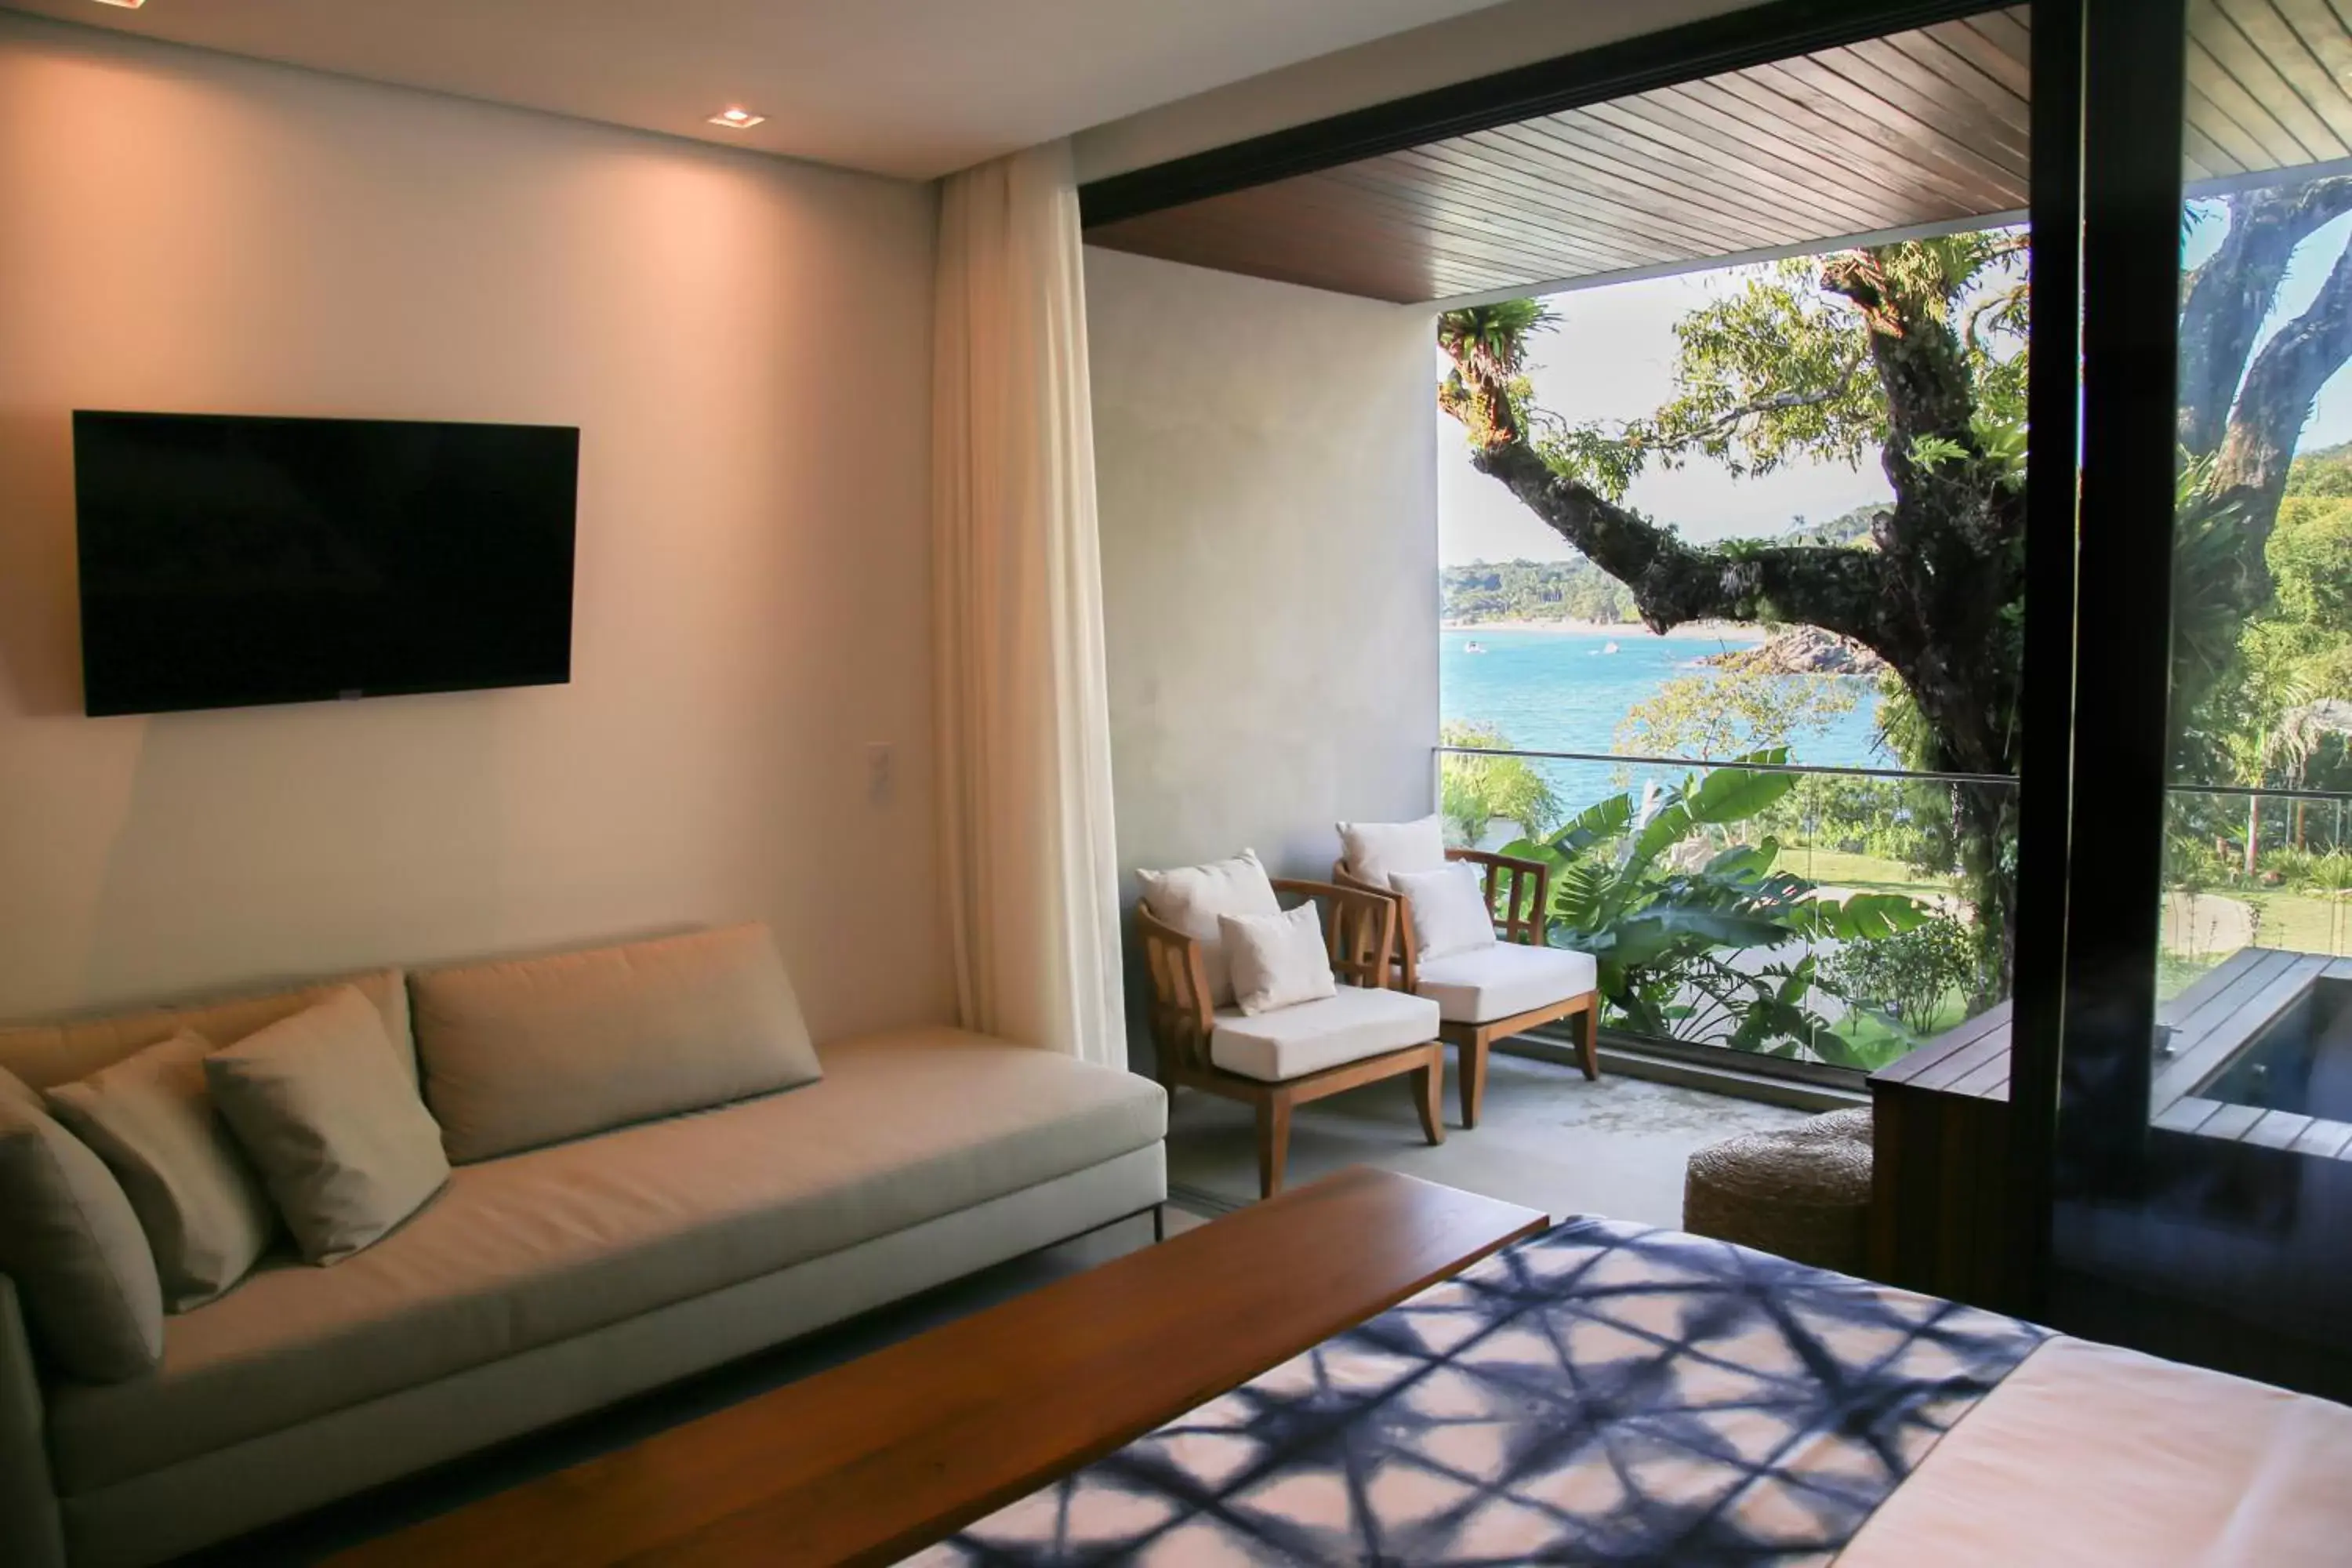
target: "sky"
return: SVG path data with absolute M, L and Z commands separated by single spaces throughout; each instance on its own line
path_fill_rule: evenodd
M 1530 370 L 1538 405 L 1570 421 L 1617 421 L 1649 414 L 1674 395 L 1675 321 L 1709 300 L 1738 289 L 1753 268 L 1724 269 L 1581 289 L 1550 297 L 1559 325 L 1531 340 Z M 1779 532 L 1800 516 L 1819 523 L 1862 505 L 1892 501 L 1892 491 L 1874 458 L 1859 468 L 1797 460 L 1767 476 L 1733 481 L 1719 464 L 1696 457 L 1681 469 L 1646 471 L 1628 491 L 1627 502 L 1698 542 Z M 1576 552 L 1494 480 L 1475 471 L 1459 425 L 1438 414 L 1440 559 L 1448 565 L 1479 560 L 1574 558 Z M 2299 248 L 2263 333 L 2266 338 L 2307 306 L 2352 233 L 2352 215 L 2322 226 Z M 2352 439 L 2352 374 L 2339 372 L 2322 391 L 2301 444 L 2305 450 Z M 2193 267 L 2210 255 L 2223 230 L 2216 204 L 2199 203 L 2207 212 L 2189 231 L 2183 262 Z

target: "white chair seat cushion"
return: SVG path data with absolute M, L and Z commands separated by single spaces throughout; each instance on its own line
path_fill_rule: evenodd
M 1236 1009 L 1217 1011 L 1210 1045 L 1211 1062 L 1223 1070 L 1265 1081 L 1283 1081 L 1435 1038 L 1440 1021 L 1440 1008 L 1429 999 L 1393 990 L 1339 985 L 1330 997 L 1251 1016 Z
M 1416 965 L 1417 994 L 1436 1003 L 1445 1022 L 1478 1024 L 1513 1016 L 1594 991 L 1598 980 L 1595 961 L 1588 953 L 1513 942 L 1501 942 Z

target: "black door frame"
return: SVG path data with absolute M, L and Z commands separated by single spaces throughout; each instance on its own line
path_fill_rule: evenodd
M 2170 656 L 2186 26 L 2186 0 L 2084 0 L 2081 500 L 2076 626 L 2074 798 L 2067 882 L 2076 892 L 2065 930 L 2054 1198 L 2134 1192 L 2147 1129 L 2160 930 Z
M 2047 1304 L 2060 1075 L 2068 980 L 2070 847 L 2077 780 L 2074 731 L 2077 670 L 2079 448 L 2083 411 L 2074 366 L 2081 350 L 2084 0 L 2035 0 L 2032 40 L 2031 277 L 2029 420 L 2033 447 L 2028 473 L 2027 612 L 2022 677 L 2017 954 L 2012 999 L 2009 1182 L 2002 1208 L 2004 1279 L 2014 1283 L 2015 1297 L 1998 1305 L 2041 1316 Z

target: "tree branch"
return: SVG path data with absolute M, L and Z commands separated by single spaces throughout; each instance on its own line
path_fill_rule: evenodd
M 1733 431 L 1742 420 L 1764 414 L 1815 406 L 1832 402 L 1844 394 L 1844 386 L 1837 384 L 1804 392 L 1783 392 L 1751 400 L 1725 411 L 1704 424 L 1659 443 L 1663 450 L 1676 451 L 1694 445 L 1701 445 Z M 1841 383 L 1859 371 L 1862 363 L 1858 356 L 1843 364 L 1840 375 Z
M 1793 622 L 1816 626 L 1863 643 L 1893 660 L 1909 651 L 1900 628 L 1885 612 L 1889 597 L 1884 561 L 1874 552 L 1837 546 L 1770 546 L 1736 552 L 1697 549 L 1553 469 L 1523 441 L 1512 440 L 1488 446 L 1474 454 L 1475 467 L 1498 479 L 1559 535 L 1632 591 L 1644 623 L 1656 632 L 1700 619 Z
M 2259 500 L 2261 516 L 2273 516 L 2284 491 L 2297 444 L 2319 390 L 2352 354 L 2352 245 L 2347 245 L 2308 308 L 2265 343 L 2245 376 L 2216 460 L 2213 488 L 2218 499 Z
M 1864 316 L 1868 349 L 1887 399 L 1888 428 L 1881 462 L 1899 500 L 1911 494 L 1924 475 L 1911 457 L 1915 443 L 1924 437 L 1948 441 L 1974 457 L 1981 456 L 1971 421 L 1975 405 L 1973 377 L 1963 348 L 1943 313 L 1949 302 L 1916 282 L 1890 276 L 1884 252 L 1894 247 L 1880 247 L 1839 255 L 1823 265 L 1821 286 L 1851 300 Z
M 2254 339 L 2273 302 L 2296 247 L 2326 222 L 2352 209 L 2352 176 L 2241 193 L 2225 199 L 2230 226 L 2214 254 L 2187 280 L 2179 325 L 2180 376 L 2178 439 L 2194 457 L 2211 457 L 2221 447 Z

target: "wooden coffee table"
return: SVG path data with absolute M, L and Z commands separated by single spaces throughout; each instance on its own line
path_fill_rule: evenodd
M 597 1564 L 796 1564 L 892 1563 L 1546 1225 L 1538 1212 L 1384 1171 L 1358 1166 L 625 1448 L 368 1543 L 334 1560 L 343 1564 L 576 1568 Z

